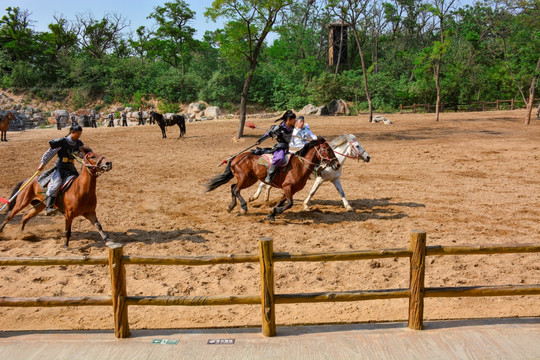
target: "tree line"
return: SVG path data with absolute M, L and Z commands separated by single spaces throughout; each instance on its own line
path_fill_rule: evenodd
M 151 97 L 159 97 L 164 111 L 178 111 L 178 104 L 202 100 L 233 111 L 239 108 L 241 119 L 238 136 L 242 137 L 247 105 L 252 104 L 278 110 L 290 108 L 300 109 L 307 104 L 321 105 L 340 98 L 353 103 L 352 112 L 368 111 L 370 119 L 373 111 L 393 112 L 402 104 L 425 103 L 467 103 L 472 101 L 519 98 L 529 104 L 529 121 L 540 66 L 540 3 L 536 0 L 479 1 L 462 6 L 455 0 L 215 0 L 203 15 L 210 20 L 223 20 L 224 28 L 205 32 L 201 40 L 194 38 L 195 30 L 192 26 L 195 14 L 184 0 L 172 0 L 154 8 L 147 18 L 148 22 L 131 32 L 127 19 L 115 13 L 97 19 L 91 14 L 79 14 L 73 20 L 54 16 L 46 31 L 34 31 L 31 9 L 7 7 L 0 20 L 0 87 L 28 91 L 44 100 L 69 101 L 74 108 L 84 107 L 88 102 L 101 98 L 105 104 L 119 102 L 138 107 Z M 338 51 L 347 50 L 336 62 L 329 62 L 330 38 L 330 24 L 342 24 L 347 42 L 339 46 Z

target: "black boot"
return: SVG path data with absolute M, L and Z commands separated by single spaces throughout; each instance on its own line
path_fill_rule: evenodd
M 264 181 L 265 183 L 270 184 L 271 184 L 272 181 L 274 176 L 277 169 L 278 168 L 274 165 L 270 165 L 269 169 L 268 169 L 266 177 Z
M 54 196 L 48 196 L 46 200 L 46 216 L 54 215 L 57 211 L 57 209 L 53 206 L 55 205 L 56 197 Z

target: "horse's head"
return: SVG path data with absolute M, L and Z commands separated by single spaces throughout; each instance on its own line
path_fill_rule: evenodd
M 92 175 L 97 176 L 101 175 L 102 173 L 110 171 L 112 168 L 112 162 L 107 160 L 104 156 L 101 156 L 89 150 L 90 151 L 84 151 L 84 155 L 83 162 L 84 165 Z
M 350 134 L 346 136 L 350 146 L 349 154 L 348 155 L 358 160 L 362 159 L 365 163 L 370 161 L 370 156 L 367 152 L 358 141 L 354 135 Z
M 320 137 L 313 141 L 318 143 L 314 148 L 316 149 L 321 161 L 321 165 L 324 167 L 331 166 L 333 170 L 337 170 L 340 168 L 340 164 L 332 148 L 324 138 Z

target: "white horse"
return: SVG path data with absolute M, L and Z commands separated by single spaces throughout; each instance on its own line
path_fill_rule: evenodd
M 370 162 L 370 157 L 366 150 L 361 145 L 353 134 L 345 134 L 347 135 L 342 135 L 331 141 L 330 144 L 340 164 L 343 165 L 344 161 L 348 158 L 360 160 L 361 159 L 365 162 Z M 334 185 L 341 197 L 345 208 L 349 211 L 353 211 L 353 210 L 345 196 L 341 183 L 340 176 L 341 176 L 343 167 L 341 165 L 337 171 L 329 167 L 326 168 L 319 173 L 308 196 L 304 201 L 304 210 L 310 211 L 309 202 L 321 184 L 327 181 L 331 181 Z M 261 182 L 256 192 L 248 201 L 255 201 L 259 196 L 263 188 L 266 187 L 266 201 L 268 203 L 271 186 Z

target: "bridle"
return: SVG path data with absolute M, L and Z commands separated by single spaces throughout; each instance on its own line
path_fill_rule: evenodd
M 319 148 L 321 147 L 325 144 L 327 144 L 327 142 L 326 141 L 314 147 L 315 150 L 320 158 L 322 163 L 323 161 L 327 164 L 323 166 L 321 170 L 327 167 L 328 165 L 332 160 L 329 155 L 323 155 L 321 150 L 320 152 Z M 314 163 L 308 160 L 304 157 L 297 155 L 299 159 L 303 166 L 307 169 L 312 172 L 316 172 L 317 166 L 320 166 L 320 164 Z M 309 166 L 314 164 L 314 168 L 310 170 Z M 308 163 L 310 165 L 308 165 L 305 164 Z
M 89 159 L 89 155 L 95 155 L 95 153 L 91 152 L 87 152 L 84 156 L 82 160 L 77 160 L 80 162 L 85 166 L 90 174 L 96 177 L 97 177 L 106 171 L 99 166 L 99 165 L 101 161 L 102 161 L 104 157 L 102 156 L 99 157 L 95 164 L 90 163 Z
M 333 150 L 335 154 L 338 154 L 347 158 L 355 159 L 359 160 L 361 158 L 362 153 L 366 152 L 366 150 L 363 150 L 363 152 L 359 152 L 355 145 L 353 144 L 357 143 L 357 140 L 353 141 L 348 141 L 353 153 L 355 153 L 355 155 L 353 156 L 345 154 L 343 154 L 339 152 L 334 149 Z

